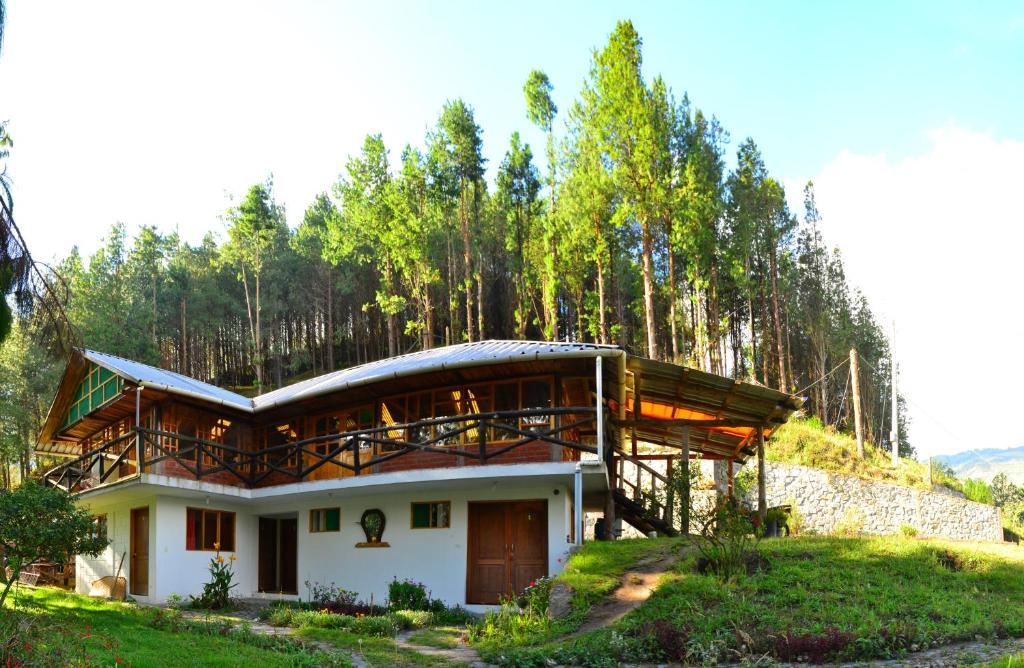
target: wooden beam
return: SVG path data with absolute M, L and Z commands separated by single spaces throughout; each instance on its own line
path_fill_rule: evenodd
M 689 463 L 690 458 L 689 427 L 684 427 L 682 431 L 682 450 L 680 464 L 682 469 L 680 473 L 684 476 L 684 481 L 682 489 L 681 510 L 681 529 L 684 535 L 689 533 L 690 519 L 690 486 Z
M 757 431 L 758 438 L 757 449 L 757 464 L 758 468 L 757 473 L 758 495 L 758 513 L 762 530 L 766 525 L 767 505 L 766 498 L 765 475 L 764 431 L 763 427 L 759 427 Z

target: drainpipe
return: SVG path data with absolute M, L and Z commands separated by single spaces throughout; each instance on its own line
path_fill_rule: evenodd
M 583 499 L 582 466 L 578 461 L 575 466 L 574 477 L 574 509 L 575 545 L 583 545 Z
M 604 415 L 603 392 L 603 357 L 599 355 L 595 358 L 596 366 L 596 417 L 597 421 L 596 428 L 597 452 L 598 462 L 605 462 L 604 451 Z

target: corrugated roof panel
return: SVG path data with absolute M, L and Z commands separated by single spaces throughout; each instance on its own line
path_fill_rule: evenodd
M 617 346 L 580 343 L 524 341 L 483 341 L 421 351 L 369 363 L 337 371 L 260 395 L 254 399 L 255 410 L 259 410 L 374 382 L 415 374 L 499 362 L 511 362 L 594 354 L 599 351 L 617 351 Z
M 213 385 L 183 375 L 112 355 L 84 349 L 81 354 L 87 359 L 118 374 L 134 383 L 184 395 L 224 404 L 250 413 L 253 409 L 252 400 L 243 396 Z

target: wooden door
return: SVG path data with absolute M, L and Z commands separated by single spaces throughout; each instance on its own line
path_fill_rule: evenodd
M 469 503 L 467 595 L 467 603 L 496 604 L 503 598 L 519 593 L 533 580 L 547 574 L 547 502 L 543 500 L 517 502 Z
M 259 517 L 258 563 L 258 588 L 259 592 L 297 594 L 297 544 L 298 522 L 296 518 L 275 518 Z
M 277 583 L 278 561 L 277 556 L 278 552 L 277 521 L 272 518 L 260 517 L 258 535 L 258 591 L 263 592 L 278 592 Z
M 130 528 L 130 545 L 131 557 L 129 567 L 129 590 L 132 595 L 148 596 L 149 555 L 149 507 L 131 509 Z
M 288 518 L 279 520 L 279 573 L 278 578 L 280 591 L 287 594 L 297 594 L 297 518 Z
M 547 501 L 527 501 L 510 504 L 510 523 L 511 567 L 512 593 L 522 592 L 531 582 L 547 574 Z

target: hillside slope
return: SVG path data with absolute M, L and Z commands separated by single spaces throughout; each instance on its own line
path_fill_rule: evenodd
M 914 487 L 927 488 L 927 466 L 913 459 L 901 458 L 897 466 L 893 468 L 890 453 L 869 443 L 865 443 L 865 456 L 862 460 L 857 455 L 856 441 L 851 435 L 837 432 L 830 427 L 825 427 L 815 418 L 797 419 L 789 421 L 773 434 L 766 448 L 766 460 L 812 467 L 827 471 Z M 942 485 L 958 491 L 963 491 L 960 481 L 944 475 L 936 469 L 932 477 L 933 484 Z

